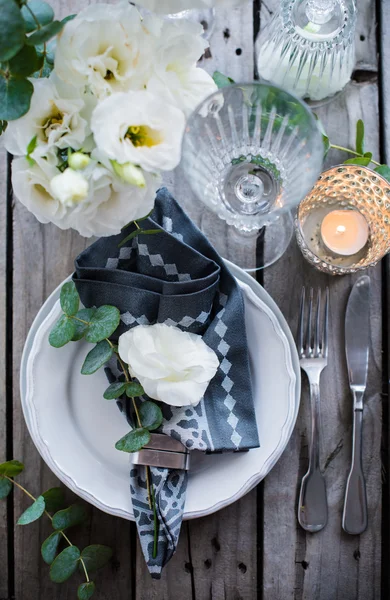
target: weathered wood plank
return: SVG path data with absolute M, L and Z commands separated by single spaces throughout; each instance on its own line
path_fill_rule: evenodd
M 329 285 L 331 297 L 331 308 L 329 365 L 322 377 L 322 461 L 327 482 L 329 509 L 329 521 L 325 530 L 313 535 L 307 534 L 299 527 L 296 517 L 298 495 L 301 479 L 307 467 L 307 449 L 310 430 L 310 414 L 307 385 L 304 377 L 301 409 L 296 428 L 286 452 L 266 480 L 264 486 L 264 597 L 270 600 L 282 598 L 307 599 L 375 599 L 380 596 L 381 524 L 381 460 L 380 449 L 381 425 L 381 266 L 369 270 L 372 282 L 370 365 L 364 419 L 364 471 L 366 475 L 369 504 L 369 528 L 362 536 L 349 536 L 341 530 L 341 519 L 345 487 L 351 456 L 351 442 L 352 404 L 348 386 L 343 337 L 345 308 L 349 292 L 356 277 L 331 278 L 317 272 L 305 262 L 293 241 L 289 252 L 274 266 L 264 272 L 264 284 L 283 311 L 293 331 L 296 332 L 300 290 L 302 285 Z M 317 111 L 334 143 L 346 146 L 354 144 L 356 119 L 363 118 L 366 124 L 367 138 L 366 147 L 378 152 L 378 90 L 375 82 L 367 83 L 351 83 L 346 93 Z M 365 37 L 366 48 L 375 47 L 374 4 L 369 2 L 359 2 L 361 14 L 370 15 L 366 22 L 359 20 L 358 33 Z M 331 153 L 326 163 L 333 164 L 345 159 L 344 155 Z M 358 59 L 363 60 L 363 55 L 358 44 Z
M 6 284 L 7 262 L 7 251 L 6 247 L 7 241 L 7 155 L 4 149 L 0 148 L 0 155 L 0 237 L 1 241 L 0 256 L 0 346 L 3 358 L 0 365 L 0 462 L 7 460 L 6 452 L 7 436 L 7 401 L 6 378 L 6 359 L 5 361 L 7 347 L 6 334 L 6 299 L 7 289 Z M 0 564 L 3 565 L 0 581 L 0 597 L 8 598 L 8 587 L 8 536 L 13 534 L 8 531 L 7 520 L 7 501 L 0 501 Z

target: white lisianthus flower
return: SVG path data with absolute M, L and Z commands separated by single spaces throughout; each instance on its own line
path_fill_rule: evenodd
M 146 65 L 142 65 L 139 49 L 141 36 L 145 34 L 141 25 L 141 18 L 137 9 L 126 1 L 115 4 L 94 4 L 81 11 L 75 18 L 67 23 L 58 37 L 55 59 L 55 70 L 58 76 L 67 83 L 82 87 L 87 86 L 96 97 L 102 98 L 116 91 L 132 88 L 140 89 L 145 85 Z
M 64 172 L 60 173 L 53 178 L 50 183 L 50 188 L 53 196 L 66 206 L 71 207 L 84 200 L 88 196 L 89 186 L 87 179 L 78 171 L 76 171 L 71 168 L 66 168 Z
M 215 375 L 219 365 L 219 361 L 214 351 L 203 341 L 202 337 L 164 324 L 156 324 L 151 326 L 139 325 L 122 334 L 119 338 L 119 354 L 122 360 L 128 364 L 131 375 L 138 379 L 149 397 L 174 406 L 197 405 L 204 395 L 211 380 Z
M 36 135 L 37 141 L 36 155 L 41 156 L 47 154 L 54 146 L 61 149 L 69 147 L 80 149 L 86 138 L 91 133 L 88 122 L 92 108 L 91 104 L 86 101 L 87 96 L 71 86 L 66 86 L 66 95 L 63 89 L 63 84 L 54 77 L 47 79 L 32 79 L 34 90 L 29 111 L 22 117 L 9 123 L 4 136 L 4 144 L 8 152 L 18 156 L 25 156 L 27 152 L 27 146 Z
M 198 24 L 183 20 L 178 21 L 164 21 L 160 34 L 155 40 L 154 57 L 151 76 L 147 84 L 147 90 L 175 105 L 182 110 L 188 116 L 204 98 L 216 91 L 217 87 L 210 75 L 200 68 L 196 67 L 196 62 L 202 55 L 208 44 L 201 36 L 201 28 Z
M 36 217 L 42 223 L 52 222 L 61 229 L 73 228 L 85 237 L 98 236 L 106 236 L 118 234 L 126 223 L 146 215 L 153 208 L 156 191 L 160 185 L 160 179 L 154 175 L 145 173 L 146 187 L 142 188 L 121 183 L 109 170 L 93 161 L 82 173 L 88 184 L 88 194 L 78 201 L 69 202 L 59 198 L 61 192 L 53 194 L 52 181 L 61 173 L 48 161 L 40 158 L 32 165 L 24 158 L 18 158 L 12 162 L 12 183 L 15 194 L 18 198 Z M 76 188 L 79 194 L 81 186 Z M 78 171 L 73 173 L 81 175 Z
M 91 126 L 99 152 L 104 154 L 107 158 L 120 164 L 131 163 L 139 166 L 146 171 L 170 170 L 176 167 L 180 160 L 182 135 L 184 131 L 185 121 L 183 112 L 171 105 L 163 102 L 157 97 L 146 91 L 130 91 L 115 94 L 107 98 L 98 104 L 92 115 Z

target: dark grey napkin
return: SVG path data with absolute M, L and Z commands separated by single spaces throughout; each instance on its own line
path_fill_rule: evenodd
M 120 333 L 139 324 L 165 323 L 202 336 L 204 340 L 217 354 L 220 364 L 216 375 L 210 383 L 201 402 L 195 407 L 172 407 L 161 403 L 164 416 L 162 432 L 178 439 L 188 448 L 210 452 L 247 450 L 259 445 L 252 395 L 244 317 L 244 305 L 241 290 L 223 261 L 203 235 L 185 214 L 167 190 L 163 188 L 158 192 L 153 213 L 141 226 L 145 229 L 161 228 L 161 233 L 154 235 L 140 235 L 119 249 L 118 245 L 132 229 L 127 227 L 120 235 L 100 239 L 88 248 L 76 259 L 74 279 L 83 304 L 88 307 L 112 304 L 119 308 L 121 315 Z M 171 558 L 176 549 L 184 510 L 187 475 L 184 471 L 151 468 L 159 525 L 157 556 L 153 559 L 153 514 L 148 505 L 144 468 L 134 467 L 131 471 L 130 485 L 133 507 L 141 543 L 148 567 L 153 577 L 159 578 L 163 567 Z M 118 404 L 128 419 L 133 424 L 130 402 L 123 398 Z M 109 381 L 120 379 L 120 371 L 116 364 L 110 364 Z

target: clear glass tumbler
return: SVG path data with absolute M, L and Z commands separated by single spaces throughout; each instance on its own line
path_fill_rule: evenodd
M 261 78 L 281 86 L 299 97 L 315 101 L 322 101 L 342 90 L 349 81 L 355 64 L 355 38 L 356 10 L 354 0 L 281 0 L 279 9 L 260 33 L 256 43 L 258 71 Z
M 321 171 L 323 156 L 322 137 L 313 114 L 303 102 L 278 87 L 255 82 L 228 86 L 219 90 L 207 98 L 189 118 L 183 140 L 182 157 L 182 167 L 198 199 L 230 226 L 229 239 L 237 248 L 237 264 L 247 270 L 255 270 L 271 264 L 281 256 L 289 244 L 293 230 L 293 220 L 291 211 L 305 196 L 312 187 Z M 263 264 L 254 266 L 250 253 L 242 252 L 242 245 L 253 246 L 260 234 L 263 242 Z M 215 246 L 222 254 L 218 239 L 211 239 Z

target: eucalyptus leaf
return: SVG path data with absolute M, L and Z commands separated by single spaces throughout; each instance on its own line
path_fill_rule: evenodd
M 45 501 L 42 495 L 34 501 L 32 505 L 25 510 L 19 518 L 17 522 L 18 525 L 24 525 L 29 524 L 37 520 L 41 517 L 45 510 Z
M 79 307 L 79 295 L 76 288 L 74 281 L 69 281 L 62 286 L 60 294 L 60 301 L 61 307 L 63 311 L 66 315 L 71 316 L 75 315 L 78 311 Z
M 26 44 L 28 45 L 35 46 L 46 42 L 59 33 L 62 29 L 64 25 L 61 21 L 53 21 L 36 31 L 26 38 Z
M 142 396 L 145 392 L 143 388 L 140 384 L 135 382 L 131 382 L 126 384 L 126 395 L 131 398 Z
M 61 22 L 64 24 L 65 24 L 69 21 L 73 20 L 77 15 L 76 14 L 72 14 L 70 15 L 69 15 L 64 18 L 63 18 Z
M 106 389 L 103 395 L 103 396 L 106 400 L 110 400 L 115 399 L 121 396 L 125 393 L 126 389 L 126 382 L 114 382 Z
M 383 164 L 375 168 L 374 170 L 379 174 L 390 182 L 390 167 L 387 165 Z
M 75 326 L 75 333 L 71 341 L 77 341 L 83 338 L 89 326 L 89 323 L 96 309 L 92 308 L 88 308 L 86 309 L 82 309 L 75 314 L 76 319 L 72 320 Z M 86 323 L 76 320 L 77 319 L 81 319 L 82 321 L 86 321 Z
M 142 426 L 150 431 L 157 429 L 162 423 L 163 419 L 163 415 L 161 410 L 159 406 L 153 402 L 149 401 L 144 401 L 139 408 L 139 413 Z
M 147 230 L 137 229 L 131 233 L 118 244 L 118 248 L 122 247 L 124 244 L 141 234 L 151 235 L 161 233 L 162 229 L 151 229 Z
M 0 476 L 0 499 L 3 499 L 7 497 L 11 491 L 13 486 L 12 482 L 7 479 L 3 478 L 5 477 Z
M 115 444 L 115 448 L 118 450 L 131 453 L 139 451 L 142 447 L 149 443 L 151 437 L 150 433 L 147 429 L 143 428 L 138 428 L 131 431 L 123 437 Z
M 97 343 L 111 336 L 118 327 L 120 320 L 120 312 L 115 306 L 103 305 L 96 309 L 91 319 L 90 326 L 85 336 L 85 338 L 88 342 Z
M 80 551 L 77 547 L 72 545 L 72 546 L 65 548 L 55 559 L 51 565 L 50 572 L 50 578 L 53 582 L 62 583 L 68 579 L 76 571 L 80 556 Z
M 88 375 L 92 374 L 95 372 L 105 364 L 111 357 L 113 353 L 113 350 L 109 343 L 105 340 L 103 340 L 96 345 L 87 355 L 81 370 L 81 374 Z
M 51 488 L 42 494 L 45 501 L 46 510 L 49 512 L 55 512 L 60 510 L 64 506 L 65 502 L 64 494 L 63 489 L 58 487 L 53 487 L 55 488 Z
M 364 153 L 364 122 L 360 119 L 359 119 L 356 124 L 356 152 L 363 155 Z
M 17 3 L 13 0 L 0 0 L 0 61 L 7 61 L 17 54 L 21 49 L 25 42 L 25 24 Z
M 9 70 L 12 76 L 23 77 L 27 77 L 40 69 L 43 63 L 43 57 L 39 57 L 35 48 L 30 46 L 25 45 L 9 62 L 8 65 Z
M 37 29 L 36 19 L 39 23 L 41 27 L 52 22 L 54 18 L 54 12 L 51 6 L 45 2 L 38 0 L 30 0 L 27 4 L 30 9 L 33 13 L 35 17 L 35 20 L 31 13 L 26 6 L 22 6 L 21 12 L 25 23 L 26 33 L 29 33 Z
M 62 315 L 55 325 L 51 331 L 49 335 L 49 341 L 50 345 L 56 348 L 60 348 L 70 341 L 71 341 L 75 333 L 75 327 L 74 322 L 65 315 Z
M 95 585 L 93 581 L 89 581 L 79 585 L 77 592 L 77 596 L 78 600 L 89 600 L 92 596 L 94 593 L 95 589 Z
M 213 79 L 218 88 L 220 89 L 227 86 L 235 83 L 233 79 L 225 75 L 218 71 L 215 71 L 213 75 Z
M 31 99 L 34 89 L 32 84 L 29 80 L 25 79 L 5 78 L 0 75 L 0 120 L 11 121 L 19 118 L 28 112 L 30 107 Z M 1 26 L 0 28 L 0 38 L 1 36 Z
M 84 506 L 79 504 L 73 504 L 67 508 L 59 511 L 53 516 L 52 525 L 55 530 L 63 530 L 74 526 L 82 523 L 86 520 L 87 514 Z
M 60 541 L 62 536 L 60 532 L 55 531 L 42 543 L 41 548 L 41 554 L 43 559 L 47 564 L 51 565 L 55 558 L 56 557 Z
M 0 464 L 0 475 L 5 475 L 10 477 L 14 477 L 21 473 L 24 469 L 24 464 L 14 459 Z
M 81 558 L 82 558 L 88 572 L 92 572 L 97 570 L 105 566 L 110 560 L 112 556 L 112 549 L 106 545 L 94 544 L 96 545 L 91 545 L 83 549 L 81 553 Z

